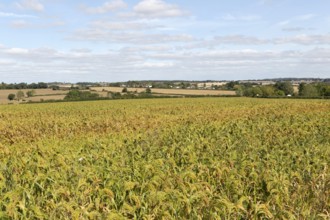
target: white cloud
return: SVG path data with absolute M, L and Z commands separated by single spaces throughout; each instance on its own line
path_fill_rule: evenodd
M 205 40 L 197 42 L 193 42 L 189 46 L 189 44 L 182 48 L 183 49 L 211 48 L 223 45 L 247 45 L 251 46 L 256 45 L 281 45 L 288 44 L 308 46 L 323 45 L 330 45 L 330 34 L 318 35 L 310 35 L 303 34 L 299 35 L 285 37 L 281 37 L 266 39 L 264 39 L 252 36 L 238 35 L 215 36 L 212 40 Z
M 69 44 L 76 48 L 59 49 L 47 48 L 24 49 L 24 42 L 19 42 L 11 48 L 0 45 L 0 64 L 5 68 L 0 68 L 0 75 L 13 74 L 24 81 L 28 80 L 47 81 L 107 81 L 145 79 L 214 79 L 249 78 L 249 74 L 253 74 L 253 78 L 260 76 L 272 76 L 279 73 L 285 76 L 304 74 L 311 77 L 308 68 L 304 69 L 308 64 L 323 75 L 329 74 L 330 52 L 330 35 L 318 28 L 321 34 L 310 35 L 309 28 L 302 28 L 306 25 L 313 26 L 310 22 L 303 23 L 314 18 L 315 14 L 306 14 L 294 17 L 287 21 L 286 26 L 276 27 L 288 32 L 299 32 L 295 33 L 272 32 L 272 25 L 265 27 L 266 22 L 262 22 L 267 19 L 253 14 L 254 12 L 226 14 L 219 11 L 220 19 L 211 20 L 199 17 L 182 19 L 170 19 L 188 15 L 175 1 L 165 0 L 136 0 L 137 4 L 124 10 L 118 11 L 128 6 L 123 0 L 104 1 L 94 7 L 84 6 L 83 10 L 94 15 L 84 14 L 84 18 L 68 19 L 66 15 L 55 15 L 57 8 L 43 20 L 39 19 L 31 20 L 34 16 L 10 13 L 0 12 L 0 17 L 8 17 L 12 28 L 28 28 L 24 33 L 32 32 L 37 28 L 46 28 L 54 21 L 62 19 L 68 23 L 58 22 L 53 22 L 53 26 L 68 24 L 65 28 L 48 29 L 44 31 L 58 31 L 54 39 L 48 44 L 63 48 Z M 30 33 L 27 39 L 30 48 L 34 45 L 47 45 L 47 41 L 30 41 Z M 29 2 L 56 2 L 59 0 L 29 1 L 16 0 L 21 4 Z M 124 19 L 120 16 L 119 12 L 132 13 Z M 72 16 L 79 15 L 76 11 L 72 11 Z M 114 16 L 105 13 L 116 11 Z M 325 47 L 312 50 L 311 47 Z M 62 42 L 63 38 L 72 42 Z M 62 38 L 56 40 L 57 34 Z M 267 29 L 258 32 L 263 27 Z M 254 24 L 253 30 L 249 27 Z
M 128 7 L 127 6 L 127 5 L 124 1 L 120 0 L 112 0 L 114 1 L 109 1 L 104 3 L 102 6 L 96 7 L 90 7 L 84 6 L 83 8 L 87 13 L 94 14 L 103 14 L 120 9 Z
M 191 35 L 185 34 L 173 34 L 151 33 L 147 33 L 141 30 L 123 29 L 123 31 L 120 26 L 113 30 L 111 29 L 107 29 L 103 27 L 93 27 L 85 29 L 78 30 L 74 32 L 72 36 L 68 37 L 68 39 L 72 40 L 93 41 L 111 43 L 117 42 L 125 44 L 138 44 L 142 45 L 153 44 L 160 44 L 172 42 L 191 42 L 196 39 Z M 134 29 L 137 24 L 132 24 Z
M 138 22 L 132 21 L 124 22 L 114 21 L 116 22 L 103 20 L 98 20 L 90 23 L 90 28 L 96 30 L 94 29 L 99 29 L 115 31 L 124 30 L 128 31 L 137 30 L 141 30 L 153 28 L 158 26 L 153 26 L 149 24 Z
M 172 67 L 175 65 L 171 62 L 149 62 L 151 61 L 147 62 L 149 61 L 145 62 L 141 64 L 138 65 L 138 67 L 143 68 L 165 68 Z
M 219 44 L 242 44 L 253 45 L 264 44 L 269 43 L 269 41 L 264 39 L 260 39 L 256 37 L 247 36 L 241 35 L 230 35 L 228 36 L 216 36 L 214 39 L 215 42 Z
M 29 29 L 41 29 L 55 27 L 63 26 L 67 23 L 60 21 L 42 21 L 37 23 L 33 23 L 22 19 L 18 20 L 13 20 L 10 24 L 11 27 L 17 29 L 24 29 L 22 28 Z
M 297 32 L 308 31 L 312 31 L 316 29 L 312 28 L 298 27 L 284 27 L 283 26 L 282 31 L 289 32 Z
M 31 10 L 39 12 L 44 11 L 44 5 L 42 4 L 37 0 L 23 0 L 20 2 L 16 3 L 17 6 L 22 9 Z
M 12 48 L 5 50 L 6 53 L 14 55 L 25 55 L 29 53 L 29 50 L 22 48 Z
M 261 18 L 260 16 L 256 15 L 250 15 L 238 16 L 231 14 L 227 14 L 223 16 L 222 19 L 228 21 L 253 21 L 260 20 Z
M 5 65 L 11 65 L 15 64 L 15 62 L 10 60 L 2 59 L 0 59 L 0 65 L 4 66 Z
M 136 46 L 123 47 L 121 50 L 121 51 L 130 52 L 138 52 L 142 51 L 146 53 L 153 52 L 165 52 L 170 51 L 174 49 L 172 46 L 168 45 L 150 45 L 138 46 L 134 45 Z
M 37 18 L 36 16 L 32 15 L 24 14 L 20 14 L 8 12 L 0 12 L 0 17 L 4 17 L 15 18 Z
M 92 52 L 92 50 L 85 48 L 80 48 L 78 49 L 74 49 L 70 50 L 74 53 L 85 54 L 87 54 Z
M 166 17 L 177 17 L 187 15 L 187 14 L 188 13 L 181 9 L 177 5 L 173 4 L 166 3 L 165 1 L 159 0 L 143 0 L 137 4 L 133 9 L 134 13 L 138 16 L 143 17 L 155 18 Z
M 272 77 L 297 76 L 297 71 L 303 76 L 327 77 L 330 70 L 329 66 L 330 56 L 330 49 L 326 48 L 317 48 L 310 50 L 302 50 L 286 51 L 246 49 L 228 50 L 219 49 L 199 51 L 176 51 L 171 48 L 158 48 L 161 50 L 153 50 L 154 46 L 150 46 L 149 51 L 139 50 L 139 44 L 136 50 L 125 50 L 121 49 L 104 52 L 94 52 L 84 49 L 79 49 L 68 51 L 57 50 L 50 48 L 37 48 L 33 49 L 17 48 L 0 48 L 0 64 L 3 64 L 0 70 L 0 75 L 5 76 L 9 73 L 12 80 L 21 81 L 52 81 L 115 81 L 143 79 L 244 79 L 252 77 L 257 78 L 268 76 Z
M 318 35 L 311 35 L 301 34 L 303 35 L 298 35 L 289 37 L 277 38 L 273 40 L 273 43 L 278 44 L 291 44 L 310 45 L 325 45 L 329 44 L 330 46 L 330 34 Z

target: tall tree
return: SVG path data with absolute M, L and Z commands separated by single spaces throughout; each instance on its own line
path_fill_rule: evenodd
M 19 101 L 25 97 L 23 96 L 25 96 L 23 91 L 19 90 L 16 94 L 17 100 Z
M 304 97 L 317 97 L 321 95 L 319 93 L 318 90 L 315 85 L 311 84 L 305 84 L 301 89 L 303 90 L 299 91 L 299 94 Z
M 288 94 L 292 95 L 294 93 L 294 89 L 291 83 L 287 81 L 283 82 L 278 82 L 274 85 L 277 90 L 282 90 L 285 94 L 286 95 L 290 95 Z

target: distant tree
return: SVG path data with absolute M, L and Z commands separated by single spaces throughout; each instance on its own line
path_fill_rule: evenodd
M 15 84 L 15 88 L 18 89 L 26 89 L 28 87 L 27 83 L 17 83 L 19 84 Z
M 121 83 L 119 82 L 115 83 L 110 83 L 110 86 L 115 87 L 120 87 L 121 85 Z
M 146 87 L 146 93 L 149 94 L 153 91 L 150 90 L 152 89 L 148 87 L 147 89 Z
M 278 82 L 274 85 L 277 90 L 282 90 L 285 94 L 286 95 L 292 94 L 291 95 L 294 93 L 294 89 L 291 83 L 287 81 L 283 82 Z
M 179 86 L 181 89 L 186 89 L 192 85 L 188 82 L 181 82 Z
M 252 90 L 252 95 L 255 97 L 262 96 L 263 95 L 262 91 L 260 87 L 253 87 Z
M 16 94 L 16 97 L 18 101 L 19 101 L 25 97 L 23 96 L 25 96 L 23 91 L 19 90 Z
M 69 100 L 79 99 L 80 97 L 80 91 L 78 90 L 72 90 L 68 92 L 64 99 Z
M 285 95 L 284 91 L 280 90 L 277 90 L 276 95 L 279 96 L 285 96 Z
M 239 85 L 239 82 L 237 81 L 233 81 L 229 82 L 225 85 L 226 89 L 230 90 L 234 90 L 236 88 L 233 88 L 237 85 Z
M 275 91 L 273 86 L 262 86 L 261 89 L 263 98 L 264 97 L 270 97 L 275 95 Z
M 330 96 L 330 84 L 323 83 L 320 83 L 316 84 L 316 87 L 320 96 L 326 97 Z
M 236 95 L 241 96 L 245 95 L 244 94 L 244 90 L 246 88 L 242 85 L 235 85 L 235 87 Z
M 305 97 L 316 97 L 320 96 L 320 95 L 316 86 L 312 84 L 306 84 L 300 87 L 299 88 L 299 95 Z
M 121 93 L 119 92 L 108 92 L 108 97 L 112 99 L 121 99 L 122 97 Z
M 253 97 L 259 97 L 263 95 L 263 93 L 260 87 L 258 86 L 254 87 L 251 87 L 244 89 L 244 93 L 243 91 L 244 96 Z
M 38 84 L 38 88 L 48 88 L 48 84 L 43 82 L 39 82 Z
M 252 88 L 248 88 L 244 87 L 243 94 L 243 96 L 251 97 L 252 95 Z
M 67 100 L 88 100 L 95 99 L 99 98 L 99 94 L 95 93 L 92 93 L 88 91 L 87 91 L 72 90 L 68 92 L 64 99 Z
M 11 101 L 15 99 L 16 95 L 14 94 L 9 94 L 8 96 L 8 100 L 10 100 Z
M 38 88 L 38 84 L 34 83 L 32 83 L 32 85 L 31 83 L 29 87 L 33 89 L 37 89 Z
M 305 83 L 300 83 L 298 89 L 298 95 L 300 96 L 304 96 L 302 95 L 305 85 L 307 84 Z
M 59 90 L 60 88 L 60 87 L 56 85 L 53 85 L 49 87 L 53 90 Z
M 323 93 L 324 91 L 323 96 L 327 96 L 330 97 L 330 85 L 329 85 L 325 87 L 323 91 Z
M 128 92 L 127 87 L 125 87 L 122 89 L 122 93 L 127 93 Z
M 29 97 L 33 97 L 35 94 L 35 90 L 31 90 L 29 91 L 25 94 Z

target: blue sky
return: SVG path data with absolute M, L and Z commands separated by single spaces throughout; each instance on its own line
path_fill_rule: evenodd
M 192 1 L 182 0 L 96 0 L 92 1 L 76 0 L 1 0 L 0 5 L 0 81 L 9 82 L 24 82 L 55 81 L 66 82 L 95 81 L 158 80 L 224 80 L 255 79 L 285 77 L 313 77 L 330 78 L 330 0 L 235 0 L 231 1 L 219 0 Z

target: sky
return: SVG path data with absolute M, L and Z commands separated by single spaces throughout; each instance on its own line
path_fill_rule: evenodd
M 7 82 L 112 82 L 132 80 L 231 80 L 300 77 L 330 78 L 330 0 L 208 0 L 92 0 L 0 0 L 0 81 Z

